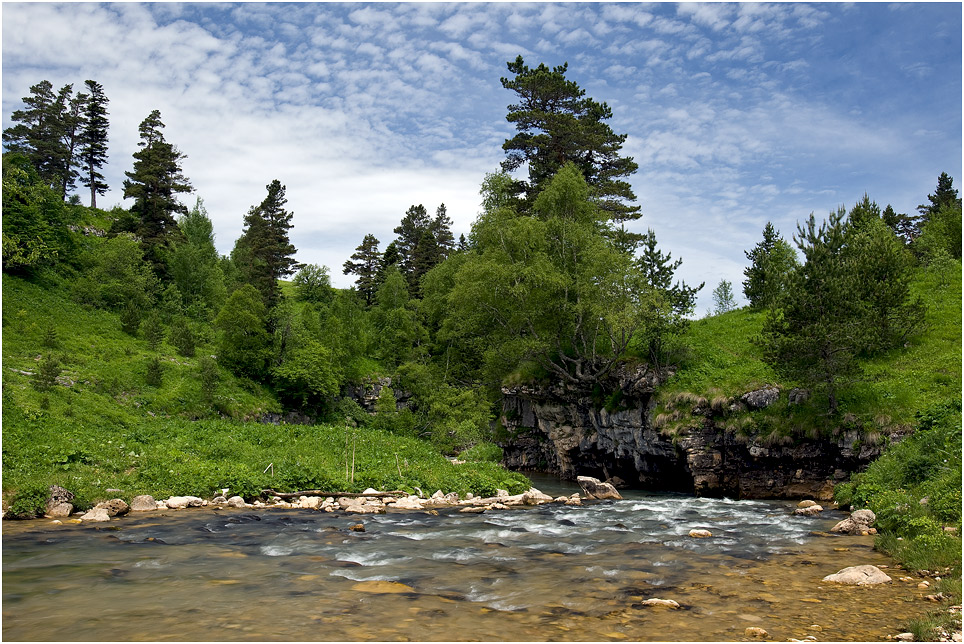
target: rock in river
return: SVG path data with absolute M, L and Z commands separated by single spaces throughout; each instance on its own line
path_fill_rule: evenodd
M 891 578 L 875 566 L 869 565 L 861 565 L 845 568 L 834 574 L 824 577 L 823 581 L 828 582 L 859 586 L 880 584 L 890 582 Z
M 602 482 L 595 478 L 583 476 L 578 476 L 577 481 L 586 495 L 590 499 L 606 499 L 621 500 L 622 497 L 611 484 Z

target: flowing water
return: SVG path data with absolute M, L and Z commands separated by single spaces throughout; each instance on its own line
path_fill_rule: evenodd
M 471 515 L 449 511 L 350 516 L 305 510 L 185 510 L 126 517 L 105 524 L 52 526 L 49 521 L 3 522 L 3 638 L 7 640 L 297 640 L 693 641 L 742 640 L 747 626 L 764 627 L 775 641 L 813 636 L 823 640 L 877 640 L 902 631 L 908 619 L 924 612 L 919 591 L 891 567 L 892 584 L 870 588 L 837 587 L 820 579 L 849 565 L 893 563 L 872 550 L 872 538 L 817 535 L 844 515 L 829 511 L 819 518 L 791 517 L 789 502 L 704 499 L 630 492 L 625 500 L 575 507 L 552 505 Z M 681 609 L 642 605 L 647 598 L 674 599 Z M 711 530 L 713 538 L 696 539 L 686 536 L 693 527 Z M 551 493 L 564 492 L 541 481 L 536 485 Z M 365 532 L 349 530 L 361 521 Z

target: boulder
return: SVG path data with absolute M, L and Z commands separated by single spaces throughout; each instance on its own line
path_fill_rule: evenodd
M 593 477 L 579 476 L 576 480 L 585 494 L 589 499 L 608 499 L 621 500 L 622 496 L 618 492 L 610 483 L 604 483 Z
M 522 500 L 525 505 L 539 505 L 553 502 L 554 499 L 548 495 L 535 488 L 530 488 L 527 492 L 523 493 Z
M 418 496 L 412 495 L 410 496 L 401 498 L 396 500 L 391 506 L 396 509 L 405 510 L 420 510 L 425 509 L 421 499 Z
M 157 509 L 157 501 L 150 495 L 138 495 L 133 498 L 130 505 L 130 511 L 138 512 L 147 511 L 152 511 Z
M 788 394 L 788 401 L 790 405 L 797 405 L 806 403 L 809 400 L 810 394 L 808 390 L 800 388 L 792 388 Z
M 130 511 L 130 507 L 124 500 L 117 498 L 115 498 L 110 500 L 99 503 L 95 506 L 95 509 L 100 508 L 106 509 L 110 517 L 126 515 Z
M 870 527 L 876 519 L 875 514 L 869 510 L 857 510 L 852 513 L 850 517 L 839 522 L 831 529 L 831 532 L 855 535 L 874 534 L 877 532 Z
M 73 511 L 73 506 L 70 502 L 76 497 L 73 493 L 63 487 L 56 485 L 49 486 L 49 496 L 46 502 L 46 515 L 52 517 L 65 517 L 70 515 Z
M 299 499 L 298 507 L 306 509 L 313 509 L 315 510 L 320 509 L 324 502 L 323 498 L 315 496 L 309 497 L 304 497 L 304 496 Z
M 823 507 L 819 505 L 815 504 L 805 507 L 799 507 L 794 510 L 792 514 L 800 516 L 815 516 L 823 511 Z
M 765 387 L 765 388 L 749 392 L 741 396 L 741 401 L 752 409 L 763 409 L 775 403 L 779 398 L 779 389 L 772 387 Z
M 873 585 L 890 582 L 891 578 L 875 566 L 869 565 L 862 565 L 845 568 L 834 574 L 824 577 L 822 581 L 850 585 L 855 585 L 860 586 Z
M 810 507 L 817 505 L 816 501 L 810 500 L 803 500 L 798 503 L 797 507 L 802 509 Z
M 690 537 L 697 538 L 707 538 L 712 537 L 712 533 L 708 530 L 704 529 L 691 529 L 688 534 Z
M 671 608 L 676 609 L 680 609 L 680 604 L 674 600 L 670 600 L 655 598 L 651 598 L 642 601 L 640 605 L 649 606 L 659 606 Z
M 745 636 L 760 639 L 765 639 L 769 637 L 769 633 L 765 629 L 758 627 L 747 627 L 744 632 Z
M 84 522 L 105 522 L 110 520 L 110 516 L 106 508 L 95 508 L 84 514 L 80 519 Z
M 358 523 L 351 526 L 350 525 L 350 530 L 354 532 L 364 532 L 366 531 L 363 523 Z
M 229 507 L 238 508 L 242 508 L 246 507 L 246 503 L 242 497 L 236 495 L 231 497 L 227 499 L 226 504 Z
M 189 507 L 198 507 L 202 505 L 202 499 L 194 496 L 173 496 L 164 501 L 169 509 L 181 509 Z
M 74 506 L 68 502 L 60 502 L 52 505 L 48 500 L 45 513 L 45 516 L 52 518 L 61 517 L 69 517 L 73 512 Z
M 565 505 L 581 505 L 581 498 L 578 493 L 574 493 L 565 501 Z

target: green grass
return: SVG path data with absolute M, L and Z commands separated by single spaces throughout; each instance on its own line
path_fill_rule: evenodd
M 253 421 L 266 413 L 283 411 L 271 390 L 219 368 L 220 380 L 212 402 L 206 402 L 201 389 L 199 359 L 216 353 L 213 337 L 202 337 L 194 357 L 181 357 L 166 340 L 153 351 L 143 337 L 124 334 L 117 314 L 76 304 L 69 297 L 69 282 L 52 274 L 33 281 L 7 275 L 3 276 L 3 499 L 19 512 L 30 514 L 47 486 L 57 484 L 77 493 L 80 506 L 116 496 L 191 494 L 205 497 L 224 487 L 250 498 L 268 487 L 284 491 L 312 488 L 359 492 L 368 487 L 414 491 L 415 486 L 430 494 L 436 490 L 491 494 L 498 488 L 519 492 L 529 487 L 526 479 L 487 462 L 454 466 L 427 443 L 361 427 L 349 435 L 355 447 L 355 470 L 352 478 L 350 456 L 346 473 L 345 428 L 329 426 L 266 425 Z M 63 365 L 57 384 L 41 392 L 36 385 L 37 368 L 52 355 Z M 156 357 L 164 367 L 161 386 L 147 384 L 147 364 Z
M 843 428 L 858 428 L 875 441 L 881 434 L 912 427 L 915 413 L 947 400 L 958 398 L 962 389 L 961 366 L 961 262 L 957 261 L 944 285 L 924 270 L 919 270 L 911 285 L 913 295 L 922 297 L 926 307 L 926 319 L 921 331 L 908 339 L 905 346 L 862 361 L 863 378 L 839 392 L 840 417 L 828 418 L 825 413 L 826 400 L 817 393 L 807 405 L 788 406 L 785 394 L 777 404 L 732 423 L 734 428 L 749 434 L 768 434 L 775 438 L 810 433 L 824 433 Z M 678 370 L 658 391 L 656 416 L 663 415 L 663 425 L 671 430 L 692 421 L 690 401 L 704 399 L 709 404 L 737 398 L 742 394 L 768 385 L 775 385 L 785 392 L 802 384 L 782 379 L 762 360 L 762 352 L 753 340 L 761 331 L 765 315 L 746 308 L 692 322 L 682 339 L 688 348 Z

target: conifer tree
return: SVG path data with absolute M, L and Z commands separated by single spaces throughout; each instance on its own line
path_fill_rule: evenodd
M 768 221 L 763 231 L 763 239 L 752 250 L 744 252 L 751 265 L 744 269 L 743 293 L 749 302 L 751 308 L 758 309 L 773 307 L 776 299 L 785 288 L 788 274 L 797 266 L 796 255 L 792 248 Z
M 381 254 L 378 250 L 379 240 L 371 234 L 367 234 L 351 256 L 344 264 L 344 275 L 352 274 L 356 275 L 356 288 L 365 300 L 366 305 L 371 306 L 374 301 L 378 286 L 378 274 L 381 267 Z
M 267 309 L 273 307 L 282 294 L 277 281 L 295 272 L 299 265 L 293 258 L 297 250 L 289 240 L 288 232 L 292 226 L 293 213 L 286 210 L 285 186 L 276 179 L 266 186 L 268 194 L 259 206 L 252 206 L 244 219 L 244 230 L 236 243 L 232 258 L 238 266 L 245 281 L 255 287 L 261 294 Z
M 102 85 L 93 80 L 86 80 L 85 84 L 89 92 L 83 107 L 83 119 L 81 127 L 79 156 L 82 169 L 80 178 L 83 185 L 91 190 L 90 208 L 96 208 L 96 194 L 105 194 L 109 186 L 100 170 L 107 161 L 108 128 L 109 124 L 107 108 L 108 99 L 104 93 Z
M 181 171 L 181 163 L 185 156 L 173 145 L 165 141 L 162 130 L 165 126 L 158 110 L 153 110 L 139 126 L 140 141 L 138 145 L 140 149 L 133 155 L 135 160 L 133 171 L 125 172 L 124 197 L 136 200 L 130 210 L 138 220 L 137 229 L 146 258 L 156 273 L 163 279 L 168 277 L 167 262 L 175 240 L 180 239 L 180 231 L 175 220 L 175 214 L 187 214 L 187 208 L 177 200 L 177 194 L 190 192 L 192 187 Z
M 567 63 L 550 69 L 544 63 L 533 69 L 525 65 L 522 56 L 508 63 L 508 70 L 514 77 L 501 79 L 502 87 L 514 91 L 520 102 L 508 106 L 507 120 L 516 126 L 517 134 L 502 145 L 508 156 L 501 166 L 505 172 L 511 172 L 528 163 L 529 180 L 514 182 L 514 193 L 521 194 L 529 206 L 551 178 L 568 162 L 575 163 L 590 187 L 592 198 L 612 221 L 637 220 L 641 215 L 639 206 L 631 205 L 636 199 L 631 187 L 624 179 L 637 170 L 638 166 L 631 157 L 621 156 L 621 148 L 628 135 L 616 135 L 605 121 L 612 117 L 612 109 L 605 103 L 599 103 L 585 96 L 585 90 L 566 78 Z

